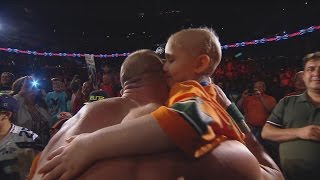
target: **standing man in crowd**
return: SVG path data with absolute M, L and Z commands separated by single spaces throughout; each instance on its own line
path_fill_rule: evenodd
M 320 52 L 316 52 L 307 55 L 303 58 L 304 62 L 303 80 L 307 89 L 302 95 L 287 96 L 280 100 L 269 117 L 262 131 L 262 137 L 270 140 L 280 142 L 280 160 L 282 169 L 288 180 L 297 180 L 306 179 L 311 180 L 316 179 L 320 179 L 320 173 L 319 169 L 320 165 Z
M 266 121 L 272 110 L 276 104 L 276 100 L 271 96 L 270 96 L 266 94 L 265 95 L 266 87 L 265 83 L 261 81 L 254 82 L 254 86 L 252 90 L 248 89 L 243 92 L 241 97 L 237 104 L 240 110 L 243 110 L 245 118 L 245 119 L 247 123 L 251 129 L 252 133 L 256 136 L 257 139 L 261 141 L 261 131 Z

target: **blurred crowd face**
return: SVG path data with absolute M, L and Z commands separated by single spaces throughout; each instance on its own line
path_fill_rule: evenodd
M 102 68 L 105 73 L 106 73 L 110 72 L 110 68 L 106 63 L 105 66 L 104 64 Z
M 87 94 L 88 96 L 93 89 L 93 86 L 91 82 L 84 82 L 82 88 L 82 93 L 87 96 Z
M 305 85 L 309 91 L 310 90 L 320 91 L 320 59 L 316 59 L 318 60 L 311 60 L 306 63 L 304 69 L 303 78 Z
M 63 82 L 62 82 L 58 80 L 54 81 L 52 81 L 52 87 L 53 91 L 60 91 L 64 90 L 64 86 Z
M 11 77 L 9 73 L 2 73 L 1 76 L 1 84 L 4 85 L 9 85 L 13 82 L 12 81 Z
M 254 84 L 254 89 L 260 91 L 261 95 L 262 94 L 264 93 L 266 88 L 264 83 L 260 81 L 259 81 L 255 83 Z
M 305 84 L 303 80 L 303 72 L 299 73 L 298 73 L 295 79 L 294 84 L 295 89 L 300 91 L 304 91 L 306 88 Z
M 22 90 L 25 94 L 26 92 L 26 95 L 31 97 L 35 97 L 39 91 L 38 87 L 37 87 L 32 84 L 33 78 L 31 76 L 27 76 L 24 80 L 23 84 L 21 88 L 21 92 Z

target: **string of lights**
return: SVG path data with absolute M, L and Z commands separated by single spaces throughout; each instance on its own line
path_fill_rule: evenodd
M 308 33 L 311 33 L 320 30 L 320 25 L 316 25 L 318 26 L 312 26 L 308 28 L 302 29 L 296 32 L 290 34 L 276 35 L 270 38 L 263 38 L 250 41 L 241 42 L 223 45 L 221 46 L 222 50 L 231 48 L 235 48 L 247 46 L 252 45 L 262 44 L 271 42 L 276 41 L 286 40 L 293 37 L 304 35 Z M 42 52 L 26 50 L 22 50 L 14 48 L 0 48 L 0 51 L 8 52 L 10 53 L 25 54 L 39 56 L 48 56 L 69 57 L 84 57 L 85 55 L 90 53 L 66 53 Z M 108 58 L 121 57 L 125 57 L 129 55 L 131 53 L 114 53 L 110 54 L 93 54 L 95 58 Z

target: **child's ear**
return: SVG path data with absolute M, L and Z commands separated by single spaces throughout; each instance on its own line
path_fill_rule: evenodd
M 208 69 L 210 62 L 210 57 L 207 55 L 200 55 L 199 57 L 198 55 L 197 62 L 195 70 L 196 73 L 201 74 Z

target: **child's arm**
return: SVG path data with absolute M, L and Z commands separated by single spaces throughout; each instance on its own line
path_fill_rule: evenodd
M 146 115 L 134 120 L 101 129 L 92 133 L 84 134 L 74 137 L 68 145 L 61 147 L 53 152 L 48 158 L 50 160 L 39 171 L 39 173 L 45 173 L 44 179 L 58 179 L 56 178 L 71 179 L 77 176 L 96 161 L 105 158 L 117 157 L 129 155 L 145 154 L 147 153 L 167 151 L 175 147 L 156 122 L 151 115 Z

